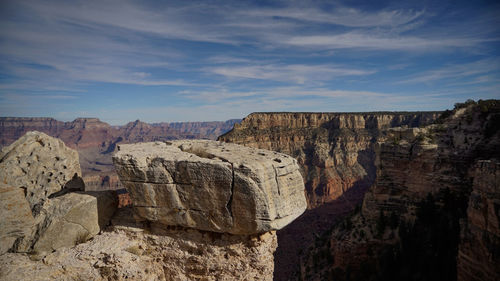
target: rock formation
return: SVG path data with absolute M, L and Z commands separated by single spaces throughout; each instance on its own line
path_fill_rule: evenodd
M 96 236 L 89 242 L 80 244 L 72 248 L 62 248 L 44 257 L 42 261 L 32 261 L 29 256 L 11 253 L 0 255 L 0 280 L 103 280 L 161 280 L 165 281 L 178 280 L 206 280 L 210 281 L 227 280 L 258 280 L 271 281 L 274 267 L 273 254 L 278 243 L 274 231 L 258 235 L 235 235 L 206 232 L 178 227 L 156 229 L 143 226 L 126 227 L 121 225 L 115 225 L 112 230 Z
M 296 158 L 303 171 L 307 193 L 308 206 L 312 208 L 336 199 L 353 186 L 369 187 L 373 182 L 375 174 L 373 145 L 383 129 L 405 125 L 412 127 L 416 127 L 430 123 L 439 116 L 439 112 L 425 112 L 417 113 L 409 112 L 406 113 L 253 113 L 248 116 L 239 124 L 235 124 L 234 129 L 218 138 L 219 140 L 248 146 L 276 151 L 288 154 Z
M 118 174 L 129 192 L 137 214 L 146 220 L 169 225 L 178 225 L 208 231 L 238 234 L 254 234 L 280 229 L 302 214 L 306 207 L 303 182 L 296 160 L 289 156 L 279 153 L 210 141 L 173 141 L 168 143 L 162 142 L 121 145 L 113 158 Z
M 484 160 L 478 162 L 474 174 L 474 178 L 471 195 L 469 199 L 467 211 L 467 217 L 462 226 L 461 240 L 458 255 L 458 280 L 500 280 L 500 215 L 500 162 L 497 160 Z
M 214 139 L 219 135 L 231 129 L 234 123 L 240 120 L 230 120 L 223 122 L 184 122 L 148 124 L 137 120 L 122 126 L 112 126 L 95 118 L 78 118 L 70 122 L 63 122 L 50 118 L 34 118 L 0 117 L 0 148 L 9 145 L 29 131 L 39 131 L 60 139 L 69 147 L 77 150 L 84 179 L 87 190 L 123 189 L 112 164 L 111 156 L 118 143 L 129 143 L 149 141 L 160 141 L 176 139 L 194 139 L 198 138 L 209 139 Z
M 365 190 L 375 181 L 375 145 L 383 130 L 392 127 L 402 126 L 417 127 L 430 123 L 441 114 L 437 112 L 407 112 L 401 113 L 382 112 L 378 113 L 252 113 L 239 124 L 235 124 L 234 129 L 218 138 L 218 140 L 285 153 L 297 158 L 305 183 L 309 210 L 292 224 L 278 233 L 279 244 L 287 246 L 278 248 L 276 259 L 278 264 L 276 280 L 289 280 L 291 275 L 297 269 L 301 253 L 305 253 L 315 236 L 330 228 L 340 216 L 353 209 L 354 206 L 362 200 Z
M 9 146 L 2 149 L 0 156 L 0 164 L 1 186 L 0 200 L 3 209 L 2 216 L 2 253 L 9 251 L 42 253 L 66 246 L 71 246 L 88 239 L 96 235 L 112 214 L 115 197 L 105 193 L 96 193 L 91 195 L 74 192 L 84 190 L 77 152 L 65 146 L 61 140 L 50 137 L 43 133 L 35 132 L 29 132 Z
M 389 130 L 377 143 L 377 180 L 365 196 L 361 210 L 347 218 L 315 241 L 315 248 L 303 260 L 301 277 L 308 280 L 338 279 L 365 280 L 377 275 L 376 280 L 404 280 L 412 278 L 419 280 L 453 280 L 460 276 L 466 280 L 473 274 L 477 277 L 489 275 L 493 280 L 497 278 L 498 259 L 493 258 L 498 248 L 497 242 L 475 247 L 472 251 L 471 246 L 486 241 L 498 241 L 498 224 L 492 223 L 495 219 L 494 203 L 499 194 L 493 179 L 491 165 L 479 164 L 484 170 L 474 173 L 477 161 L 482 159 L 499 158 L 500 132 L 498 124 L 500 117 L 500 102 L 493 100 L 458 104 L 454 112 L 447 112 L 436 124 L 421 128 L 401 128 Z M 468 227 L 462 230 L 462 240 L 460 236 L 460 227 L 465 223 Z M 490 223 L 485 226 L 485 216 Z M 478 237 L 489 237 L 477 240 Z M 458 256 L 458 248 L 462 249 Z M 459 262 L 457 267 L 457 254 Z
M 32 256 L 20 253 L 0 253 L 0 280 L 218 280 L 273 280 L 273 254 L 277 246 L 276 230 L 282 228 L 306 209 L 306 204 L 303 181 L 296 160 L 284 154 L 211 141 L 172 141 L 121 145 L 114 157 L 118 173 L 130 193 L 133 206 L 119 209 L 112 219 L 112 226 L 89 241 L 72 247 L 71 235 L 79 225 L 89 230 L 95 229 L 91 222 L 73 221 L 79 218 L 89 218 L 94 207 L 90 205 L 93 201 L 81 197 L 75 201 L 71 200 L 84 194 L 69 193 L 45 200 L 51 205 L 42 205 L 53 220 L 45 220 L 43 233 L 37 241 L 56 250 L 51 253 Z M 23 224 L 13 225 L 6 234 L 23 233 Z M 105 210 L 114 210 L 103 200 L 99 200 L 98 208 Z M 9 190 L 11 198 L 20 197 L 19 190 Z M 4 208 L 4 197 L 0 197 L 0 208 Z M 60 223 L 72 224 L 72 230 Z M 70 210 L 65 205 L 73 205 Z

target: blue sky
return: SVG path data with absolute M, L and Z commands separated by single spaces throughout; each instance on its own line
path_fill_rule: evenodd
M 121 124 L 137 119 L 149 122 L 172 121 L 205 121 L 241 118 L 254 111 L 371 111 L 440 110 L 453 107 L 453 103 L 473 99 L 500 98 L 500 5 L 494 1 L 271 1 L 30 1 L 4 1 L 0 2 L 0 116 L 47 116 L 66 121 L 79 117 L 97 117 L 112 124 Z

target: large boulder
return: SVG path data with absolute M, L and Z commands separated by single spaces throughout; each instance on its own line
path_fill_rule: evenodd
M 65 146 L 62 141 L 39 132 L 29 132 L 9 146 L 3 149 L 0 155 L 0 210 L 0 222 L 1 226 L 0 235 L 1 253 L 8 251 L 45 253 L 61 247 L 73 246 L 94 236 L 108 222 L 117 205 L 117 196 L 107 192 L 83 194 L 84 184 L 81 178 L 81 173 L 77 152 Z
M 69 247 L 88 240 L 99 233 L 101 226 L 105 226 L 106 222 L 109 222 L 112 214 L 116 209 L 117 201 L 116 197 L 108 196 L 109 192 L 101 192 L 102 196 L 95 192 L 92 195 L 80 193 L 68 193 L 50 200 L 44 206 L 45 218 L 39 226 L 38 235 L 33 246 L 33 250 L 38 253 L 50 252 L 61 247 Z M 99 204 L 109 206 L 106 208 L 99 208 Z M 101 219 L 101 225 L 98 223 Z
M 116 170 L 130 194 L 137 215 L 146 220 L 167 225 L 177 225 L 209 231 L 237 234 L 255 234 L 280 229 L 302 214 L 306 208 L 304 185 L 296 160 L 285 154 L 214 141 L 192 140 L 142 143 L 136 144 L 120 145 L 113 158 Z
M 2 149 L 0 153 L 0 181 L 11 186 L 20 187 L 26 190 L 26 198 L 29 203 L 32 210 L 39 204 L 43 203 L 48 197 L 64 188 L 73 189 L 83 189 L 78 153 L 74 150 L 65 146 L 61 140 L 49 136 L 43 133 L 35 131 L 30 131 L 10 145 Z

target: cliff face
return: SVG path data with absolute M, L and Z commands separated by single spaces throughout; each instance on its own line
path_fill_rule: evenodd
M 459 246 L 458 261 L 458 280 L 498 280 L 500 277 L 500 170 L 500 162 L 496 161 L 484 160 L 486 161 L 479 161 L 474 172 L 474 178 L 471 195 L 469 199 L 466 218 L 462 224 L 461 241 Z
M 376 145 L 376 182 L 366 193 L 361 210 L 347 218 L 315 241 L 316 246 L 303 261 L 301 276 L 307 280 L 323 280 L 328 277 L 337 280 L 366 280 L 370 278 L 377 280 L 405 280 L 413 278 L 417 280 L 453 280 L 461 276 L 465 280 L 476 273 L 478 280 L 487 275 L 492 280 L 498 279 L 498 273 L 493 269 L 498 267 L 498 223 L 494 223 L 498 215 L 495 205 L 499 193 L 494 181 L 495 173 L 492 167 L 474 172 L 478 160 L 484 159 L 499 158 L 500 133 L 499 129 L 500 105 L 497 101 L 482 101 L 477 104 L 469 104 L 458 108 L 447 118 L 441 120 L 442 124 L 431 125 L 424 128 L 401 128 L 389 129 Z M 469 227 L 464 228 L 460 237 L 461 224 Z M 457 267 L 457 254 L 459 262 Z
M 435 112 L 425 112 L 421 113 L 264 113 L 252 113 L 239 124 L 235 124 L 234 129 L 218 138 L 219 140 L 282 152 L 295 157 L 301 167 L 305 183 L 309 210 L 301 217 L 284 229 L 278 232 L 278 239 L 284 247 L 278 247 L 276 254 L 276 263 L 275 280 L 288 280 L 298 267 L 299 257 L 305 253 L 315 237 L 331 227 L 340 216 L 353 209 L 356 204 L 362 200 L 364 192 L 375 181 L 375 145 L 382 131 L 388 128 L 402 125 L 416 127 L 430 123 L 440 115 Z
M 372 184 L 375 178 L 374 155 L 373 146 L 382 129 L 404 125 L 412 127 L 428 124 L 437 118 L 439 114 L 434 112 L 422 113 L 352 113 L 253 113 L 248 116 L 239 124 L 235 124 L 234 129 L 224 135 L 220 136 L 219 140 L 229 142 L 286 153 L 296 158 L 303 169 L 307 193 L 309 207 L 313 208 L 325 203 L 336 199 L 349 189 L 355 186 L 366 188 Z

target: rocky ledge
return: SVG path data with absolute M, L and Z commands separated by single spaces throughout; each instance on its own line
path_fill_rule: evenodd
M 113 159 L 117 172 L 130 194 L 137 215 L 143 219 L 167 225 L 177 225 L 206 231 L 221 232 L 236 234 L 255 234 L 280 229 L 302 214 L 306 208 L 306 202 L 303 182 L 296 160 L 285 154 L 213 141 L 185 140 L 181 141 L 160 142 L 120 145 Z
M 3 176 L 10 169 L 1 164 L 6 163 L 22 167 L 27 174 L 44 174 L 36 183 L 26 178 L 27 182 L 5 177 L 5 184 L 0 186 L 0 280 L 273 280 L 274 254 L 277 247 L 276 229 L 280 229 L 304 212 L 306 205 L 303 181 L 295 159 L 283 154 L 211 141 L 182 141 L 121 145 L 113 159 L 121 180 L 129 191 L 132 207 L 121 208 L 114 214 L 117 200 L 110 200 L 102 193 L 77 191 L 66 183 L 47 188 L 47 183 L 55 182 L 52 176 L 65 174 L 52 169 L 60 161 L 73 163 L 76 152 L 63 153 L 67 148 L 57 140 L 40 133 L 30 133 L 25 142 L 16 142 L 16 146 L 29 148 L 12 152 L 14 147 L 9 147 L 0 159 Z M 74 175 L 70 182 L 80 178 L 79 166 L 75 165 L 71 171 Z M 32 190 L 37 196 L 27 197 L 25 190 Z M 35 162 L 22 162 L 35 154 Z M 40 164 L 36 159 L 48 159 Z M 60 169 L 69 169 L 65 164 Z M 38 199 L 31 203 L 30 198 Z

